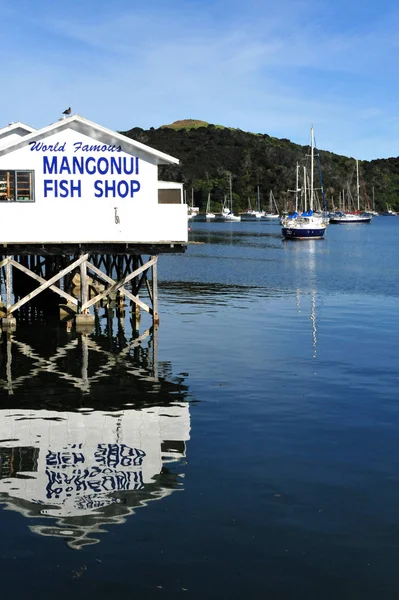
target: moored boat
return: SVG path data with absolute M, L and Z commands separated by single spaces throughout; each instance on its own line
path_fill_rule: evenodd
M 280 217 L 275 199 L 272 190 L 270 190 L 269 197 L 269 210 L 265 212 L 262 218 L 268 221 L 276 221 L 280 219 Z
M 189 220 L 194 218 L 198 216 L 199 212 L 199 207 L 194 206 L 194 190 L 192 187 L 191 194 L 191 205 L 187 205 L 188 212 L 187 216 Z
M 386 211 L 385 211 L 381 214 L 384 216 L 397 216 L 397 213 L 391 209 L 387 204 L 386 207 Z
M 359 172 L 358 160 L 356 160 L 356 171 L 357 181 L 356 185 L 357 207 L 357 211 L 350 211 L 346 212 L 342 211 L 337 211 L 330 216 L 329 222 L 332 224 L 366 224 L 371 222 L 373 215 L 370 211 L 366 212 L 360 212 L 360 195 Z M 349 187 L 348 183 L 348 187 L 349 197 L 351 196 Z M 348 199 L 348 207 L 349 205 L 349 198 Z
M 226 208 L 223 208 L 221 214 L 217 216 L 217 220 L 221 220 L 227 222 L 237 222 L 241 221 L 241 216 L 239 215 L 234 215 L 234 214 L 228 207 L 224 207 Z
M 260 209 L 260 195 L 259 186 L 257 186 L 256 209 L 252 209 L 251 202 L 248 197 L 248 208 L 245 212 L 240 213 L 241 219 L 247 221 L 252 221 L 257 220 L 263 217 L 265 213 L 264 211 Z
M 220 214 L 216 216 L 216 220 L 227 222 L 237 222 L 241 221 L 241 216 L 233 214 L 233 206 L 232 183 L 232 178 L 230 173 L 229 178 L 229 196 L 228 201 L 226 195 L 225 197 L 221 212 Z
M 208 194 L 205 217 L 208 220 L 215 219 L 216 215 L 212 212 L 211 213 L 210 204 L 210 194 Z
M 372 219 L 372 215 L 367 213 L 346 213 L 338 211 L 330 215 L 329 222 L 332 224 L 351 224 L 370 223 Z
M 288 217 L 284 222 L 282 228 L 282 233 L 285 239 L 291 239 L 300 240 L 311 239 L 319 239 L 323 238 L 327 227 L 326 223 L 324 223 L 320 217 L 314 216 L 312 210 L 295 217 Z
M 314 174 L 314 152 L 315 148 L 314 133 L 314 129 L 312 126 L 311 131 L 311 156 L 310 193 L 310 210 L 307 210 L 307 180 L 306 169 L 304 166 L 304 202 L 305 210 L 299 216 L 298 211 L 298 192 L 303 190 L 299 190 L 299 182 L 298 178 L 299 172 L 299 165 L 297 165 L 296 202 L 296 209 L 294 214 L 281 221 L 282 227 L 282 234 L 285 239 L 299 240 L 314 239 L 323 239 L 327 226 L 327 224 L 322 216 L 315 215 L 313 211 L 314 201 L 314 186 L 313 182 Z
M 242 213 L 240 213 L 242 220 L 249 221 L 253 221 L 259 219 L 263 216 L 263 212 L 261 210 L 260 212 L 253 209 L 248 209 L 248 210 Z

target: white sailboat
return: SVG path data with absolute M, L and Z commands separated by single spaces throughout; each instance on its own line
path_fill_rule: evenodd
M 252 207 L 250 198 L 248 198 L 248 209 L 244 212 L 240 213 L 241 219 L 247 221 L 251 221 L 255 220 L 256 216 L 256 212 Z
M 315 148 L 314 135 L 314 129 L 312 125 L 311 132 L 311 164 L 310 187 L 310 210 L 307 210 L 307 182 L 306 169 L 304 166 L 304 210 L 299 216 L 297 209 L 293 215 L 286 218 L 282 223 L 282 234 L 285 239 L 303 240 L 308 239 L 320 239 L 324 237 L 327 225 L 324 221 L 322 217 L 314 215 L 313 211 L 314 203 L 314 152 Z M 297 166 L 297 177 L 299 171 Z M 297 191 L 298 189 L 298 181 L 297 183 Z
M 210 219 L 215 219 L 216 215 L 210 210 L 210 194 L 209 192 L 208 196 L 206 208 L 206 212 L 205 216 L 207 220 Z
M 232 178 L 230 173 L 229 178 L 229 198 L 225 197 L 221 212 L 217 219 L 227 222 L 237 222 L 241 221 L 241 216 L 237 215 L 234 215 L 233 210 L 232 187 Z
M 258 184 L 257 189 L 257 207 L 255 213 L 256 220 L 261 218 L 265 215 L 265 211 L 261 210 L 260 205 L 260 189 Z
M 191 205 L 188 205 L 188 219 L 192 219 L 199 214 L 199 207 L 194 206 L 194 190 L 192 187 L 191 194 Z M 186 191 L 185 194 L 186 196 Z
M 280 217 L 276 202 L 272 190 L 270 190 L 269 197 L 269 210 L 264 213 L 263 218 L 264 219 L 270 221 L 275 221 L 279 219 Z
M 250 199 L 248 199 L 248 208 L 246 212 L 242 213 L 241 214 L 243 220 L 255 220 L 259 219 L 263 217 L 265 213 L 260 208 L 260 197 L 259 186 L 257 186 L 256 209 L 252 209 Z
M 373 185 L 372 192 L 372 209 L 368 211 L 368 212 L 374 216 L 379 216 L 379 214 L 376 210 L 375 205 L 375 198 L 374 187 Z
M 184 204 L 186 204 L 187 208 L 187 218 L 188 220 L 192 219 L 192 213 L 190 209 L 190 207 L 187 203 L 187 193 L 185 189 L 184 192 Z

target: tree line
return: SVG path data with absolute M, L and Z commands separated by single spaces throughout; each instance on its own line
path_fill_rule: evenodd
M 146 130 L 136 127 L 122 133 L 129 137 L 180 159 L 180 165 L 160 166 L 159 179 L 184 183 L 189 203 L 193 190 L 194 204 L 204 211 L 209 193 L 211 198 L 211 209 L 218 210 L 225 196 L 229 193 L 230 175 L 232 179 L 234 210 L 238 212 L 247 209 L 249 204 L 254 208 L 258 191 L 262 210 L 268 207 L 270 190 L 274 194 L 279 210 L 291 210 L 294 205 L 294 193 L 297 162 L 302 166 L 309 155 L 309 148 L 295 144 L 287 139 L 278 139 L 266 134 L 256 134 L 209 124 L 198 127 L 178 127 L 168 126 Z M 399 210 L 399 157 L 369 161 L 359 161 L 360 185 L 362 208 L 371 204 L 374 196 L 376 210 L 383 211 L 387 204 L 395 210 Z M 319 164 L 328 210 L 339 206 L 341 192 L 356 194 L 356 162 L 354 158 L 342 156 L 323 150 L 317 150 L 318 159 L 315 169 L 315 187 L 321 187 L 317 182 Z M 320 189 L 318 193 L 322 201 Z

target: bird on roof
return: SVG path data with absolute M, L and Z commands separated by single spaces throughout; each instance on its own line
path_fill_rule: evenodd
M 64 110 L 62 114 L 65 115 L 70 115 L 71 113 L 71 107 L 69 107 L 65 110 Z

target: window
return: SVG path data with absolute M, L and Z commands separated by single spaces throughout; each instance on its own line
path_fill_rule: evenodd
M 33 183 L 34 177 L 33 178 L 34 172 L 21 170 L 15 171 L 8 171 L 0 170 L 0 201 L 5 201 L 30 202 L 34 201 L 34 187 Z
M 182 204 L 181 193 L 181 189 L 176 189 L 170 188 L 172 189 L 158 189 L 158 204 Z

